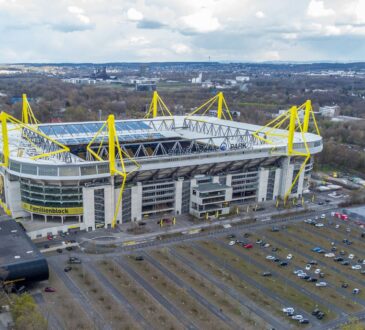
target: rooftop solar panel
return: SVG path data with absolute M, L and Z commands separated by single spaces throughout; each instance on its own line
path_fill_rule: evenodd
M 71 124 L 65 123 L 61 125 L 40 125 L 38 129 L 47 135 L 59 136 L 60 137 L 64 135 L 87 134 L 96 134 L 102 127 L 103 123 L 100 122 L 96 123 L 87 123 Z M 147 130 L 151 128 L 145 123 L 140 121 L 127 121 L 129 122 L 121 121 L 116 121 L 115 125 L 118 132 L 124 131 L 141 130 Z

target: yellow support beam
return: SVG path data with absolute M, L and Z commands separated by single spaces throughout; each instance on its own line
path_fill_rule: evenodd
M 309 123 L 310 115 L 312 110 L 311 101 L 309 100 L 308 99 L 305 103 L 305 109 L 303 125 L 303 130 L 305 133 L 308 132 Z
M 154 91 L 152 99 L 153 106 L 152 117 L 155 118 L 157 117 L 158 109 L 158 96 L 157 91 Z
M 291 155 L 293 154 L 293 150 L 294 136 L 296 124 L 297 112 L 297 108 L 298 107 L 294 106 L 290 109 L 290 122 L 289 126 L 288 143 L 288 154 Z
M 4 167 L 8 167 L 9 163 L 9 143 L 8 134 L 7 121 L 7 117 L 5 112 L 1 112 L 0 116 L 2 132 L 3 147 L 2 152 L 3 150 L 3 157 L 2 162 L 0 165 Z
M 116 139 L 115 132 L 115 119 L 113 114 L 109 115 L 107 120 L 108 126 L 109 137 L 108 142 L 109 148 L 108 153 L 109 153 L 110 173 L 112 176 L 116 173 L 115 154 L 115 137 Z
M 219 92 L 217 96 L 218 101 L 217 112 L 217 118 L 220 119 L 222 118 L 223 106 L 223 93 L 221 92 Z
M 22 119 L 23 123 L 28 124 L 29 120 L 28 119 L 28 103 L 26 94 L 22 94 Z

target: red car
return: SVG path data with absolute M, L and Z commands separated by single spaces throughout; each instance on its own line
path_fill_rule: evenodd
M 244 248 L 249 249 L 253 248 L 253 245 L 251 244 L 247 244 L 243 246 Z
M 55 289 L 51 287 L 47 287 L 43 290 L 46 292 L 56 292 L 56 289 Z
M 48 233 L 47 238 L 48 240 L 52 240 L 53 238 L 53 236 L 49 234 Z

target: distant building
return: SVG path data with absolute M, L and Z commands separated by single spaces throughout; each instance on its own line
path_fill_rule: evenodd
M 335 106 L 324 106 L 319 108 L 319 114 L 324 117 L 334 117 L 338 115 L 339 113 L 340 107 L 337 105 L 333 105 Z
M 233 119 L 239 118 L 241 114 L 240 111 L 232 110 L 230 110 L 230 114 L 231 113 Z M 214 110 L 209 110 L 209 116 L 213 117 L 217 117 L 217 110 L 212 109 Z
M 364 120 L 364 118 L 355 117 L 349 116 L 337 116 L 333 118 L 331 118 L 331 121 L 338 122 L 342 122 L 355 121 Z
M 236 76 L 235 80 L 239 83 L 248 82 L 250 79 L 250 77 L 246 76 Z
M 68 79 L 62 79 L 63 82 L 74 84 L 89 85 L 97 84 L 95 79 L 85 78 L 70 78 Z
M 198 77 L 194 78 L 192 78 L 192 83 L 195 84 L 201 84 L 202 82 L 202 73 L 199 73 Z
M 154 80 L 136 80 L 135 83 L 135 90 L 138 91 L 155 91 L 156 89 L 156 81 Z
M 100 68 L 96 68 L 93 73 L 92 73 L 90 78 L 93 79 L 95 79 L 108 80 L 112 78 L 107 74 L 106 67 L 107 66 L 104 66 Z

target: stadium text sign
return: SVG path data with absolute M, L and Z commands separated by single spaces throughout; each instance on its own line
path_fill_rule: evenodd
M 29 204 L 23 202 L 22 204 L 22 208 L 27 211 L 35 213 L 50 215 L 78 215 L 83 214 L 83 208 L 81 207 L 67 208 L 61 208 L 47 207 Z

